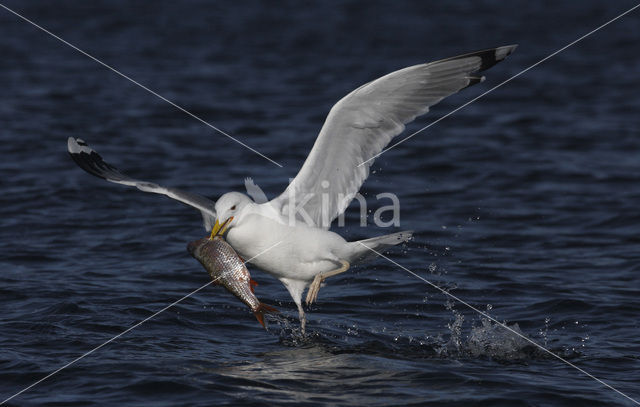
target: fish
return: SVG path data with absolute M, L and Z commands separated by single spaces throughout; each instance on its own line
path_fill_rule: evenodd
M 215 284 L 221 285 L 249 307 L 260 324 L 266 329 L 264 321 L 264 314 L 280 312 L 275 308 L 260 302 L 254 294 L 254 288 L 257 284 L 252 278 L 243 260 L 227 242 L 220 235 L 212 238 L 206 237 L 188 243 L 187 249 L 191 256 L 198 260 L 209 273 Z

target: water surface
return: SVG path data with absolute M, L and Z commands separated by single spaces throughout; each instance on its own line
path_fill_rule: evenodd
M 520 43 L 517 53 L 487 72 L 486 82 L 444 101 L 406 131 L 410 134 L 632 6 L 632 2 L 435 2 L 333 2 L 300 6 L 296 1 L 278 4 L 186 2 L 7 2 L 8 6 L 281 163 L 279 168 L 5 11 L 0 9 L 1 228 L 0 243 L 0 399 L 11 395 L 209 281 L 208 274 L 185 252 L 186 242 L 204 236 L 199 213 L 170 200 L 106 183 L 82 172 L 66 154 L 66 137 L 82 137 L 112 162 L 136 177 L 216 197 L 230 190 L 242 190 L 244 177 L 250 176 L 273 198 L 301 166 L 331 105 L 355 87 L 398 68 L 491 46 Z M 416 230 L 415 241 L 389 254 L 393 260 L 475 306 L 632 397 L 640 397 L 639 283 L 640 121 L 637 71 L 640 67 L 638 14 L 634 12 L 382 156 L 362 191 L 375 211 L 377 193 L 395 192 L 401 201 L 401 228 Z M 282 284 L 256 269 L 257 295 L 283 312 L 264 332 L 244 305 L 219 287 L 208 287 L 8 403 L 17 406 L 153 405 L 158 406 L 261 405 L 463 405 L 468 406 L 627 405 L 631 402 L 492 323 L 382 258 L 329 280 L 309 312 L 309 335 L 300 336 L 294 305 Z M 337 230 L 351 241 L 390 231 L 359 225 L 356 205 L 347 212 L 347 227 Z

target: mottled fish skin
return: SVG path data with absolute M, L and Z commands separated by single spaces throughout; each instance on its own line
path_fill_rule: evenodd
M 250 308 L 260 323 L 264 326 L 263 315 L 264 312 L 277 312 L 276 309 L 260 302 L 254 294 L 251 287 L 252 282 L 249 271 L 242 260 L 235 251 L 223 238 L 217 236 L 212 239 L 208 238 L 203 238 L 189 243 L 187 249 L 191 255 L 199 261 L 209 273 L 215 283 L 223 286 Z
M 251 291 L 250 284 L 250 275 L 248 270 L 243 262 L 229 244 L 219 237 L 216 237 L 212 240 L 206 238 L 200 239 L 189 244 L 189 251 L 205 268 L 216 283 L 222 285 L 255 312 L 259 305 L 259 301 Z

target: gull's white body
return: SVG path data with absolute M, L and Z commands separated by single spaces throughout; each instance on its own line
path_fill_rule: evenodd
M 226 239 L 243 258 L 252 259 L 251 263 L 268 272 L 277 278 L 288 278 L 304 281 L 310 281 L 320 272 L 335 269 L 336 263 L 347 254 L 347 241 L 336 233 L 304 225 L 288 226 L 258 214 L 251 214 L 241 217 L 239 222 L 226 234 Z M 270 255 L 258 255 L 267 249 Z
M 324 229 L 312 227 L 300 222 L 293 225 L 287 224 L 287 219 L 274 214 L 267 204 L 248 203 L 238 215 L 237 221 L 226 235 L 227 242 L 245 259 L 251 259 L 251 263 L 279 279 L 289 291 L 296 304 L 300 305 L 303 291 L 316 275 L 336 269 L 341 259 L 349 260 L 363 253 L 361 245 L 348 242 L 338 234 Z
M 289 291 L 298 308 L 304 329 L 304 314 L 301 304 L 302 293 L 313 280 L 313 289 L 320 287 L 318 277 L 346 271 L 350 264 L 365 256 L 369 248 L 379 251 L 407 240 L 411 237 L 411 232 L 402 232 L 356 242 L 348 242 L 338 234 L 328 230 L 332 221 L 344 211 L 368 176 L 373 160 L 407 124 L 444 98 L 485 79 L 474 74 L 489 68 L 509 55 L 517 46 L 504 46 L 401 69 L 361 86 L 343 98 L 331 109 L 311 151 L 298 174 L 282 194 L 271 201 L 256 203 L 244 194 L 233 192 L 224 194 L 216 203 L 199 195 L 131 178 L 106 162 L 81 139 L 68 138 L 68 151 L 77 164 L 92 174 L 112 182 L 133 186 L 147 192 L 163 194 L 201 210 L 207 230 L 211 228 L 214 220 L 225 224 L 227 241 L 244 258 L 281 281 Z M 304 210 L 290 213 L 292 207 Z

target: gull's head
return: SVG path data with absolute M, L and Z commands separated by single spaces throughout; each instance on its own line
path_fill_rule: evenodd
M 232 228 L 237 224 L 239 214 L 249 205 L 254 202 L 247 195 L 237 192 L 230 192 L 221 196 L 215 204 L 215 209 L 217 218 L 212 230 L 211 238 L 217 235 L 223 235 L 228 230 Z

